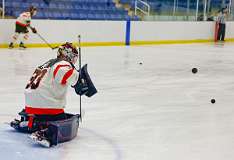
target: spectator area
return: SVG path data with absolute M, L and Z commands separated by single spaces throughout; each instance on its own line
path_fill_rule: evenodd
M 21 12 L 25 11 L 32 5 L 36 7 L 37 7 L 38 11 L 37 16 L 36 14 L 35 19 L 60 19 L 83 20 L 139 20 L 139 17 L 135 16 L 129 16 L 127 11 L 123 8 L 117 8 L 115 4 L 112 0 L 5 0 L 5 10 L 6 8 L 5 14 L 8 16 L 18 17 L 18 16 Z

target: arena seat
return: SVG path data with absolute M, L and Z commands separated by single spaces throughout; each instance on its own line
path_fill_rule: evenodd
M 37 15 L 34 17 L 37 19 L 56 19 L 89 20 L 126 20 L 126 17 L 128 17 L 128 12 L 122 8 L 117 8 L 112 0 L 52 0 L 48 1 L 42 0 L 5 0 L 6 11 L 5 13 L 9 16 L 18 17 L 21 12 L 25 11 L 32 5 L 36 7 L 37 7 L 38 11 Z M 139 19 L 133 17 L 130 19 L 135 20 L 139 20 Z

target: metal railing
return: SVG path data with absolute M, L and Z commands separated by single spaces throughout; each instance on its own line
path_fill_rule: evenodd
M 167 20 L 198 21 L 205 21 L 215 19 L 222 7 L 227 7 L 228 13 L 227 20 L 234 20 L 234 0 L 224 0 L 214 3 L 214 0 L 159 0 L 151 1 L 147 2 L 147 0 L 136 0 L 132 3 L 128 3 L 131 9 L 131 15 L 140 16 L 144 20 L 159 20 L 159 21 L 163 20 Z M 13 1 L 18 1 L 16 0 L 0 0 L 0 18 L 14 18 L 16 14 L 16 10 L 11 6 Z M 187 15 L 187 20 L 186 18 Z
M 144 14 L 148 16 L 150 15 L 150 6 L 147 2 L 140 0 L 135 0 L 135 15 L 137 15 L 137 11 L 139 11 Z M 141 7 L 142 6 L 144 7 Z M 144 10 L 145 9 L 147 10 Z

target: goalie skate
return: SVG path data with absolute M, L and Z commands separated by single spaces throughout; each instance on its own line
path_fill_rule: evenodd
M 22 121 L 15 119 L 13 120 L 15 121 L 10 122 L 10 126 L 16 129 L 19 129 L 20 125 L 20 122 Z
M 27 133 L 30 131 L 28 127 L 28 121 L 21 121 L 17 119 L 14 120 L 9 123 L 11 127 L 20 132 Z
M 29 137 L 36 143 L 40 145 L 48 148 L 52 146 L 51 145 L 50 143 L 44 135 L 44 132 L 43 134 L 44 131 L 35 131 L 37 132 L 32 133 Z

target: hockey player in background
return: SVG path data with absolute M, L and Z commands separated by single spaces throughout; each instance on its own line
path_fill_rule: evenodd
M 67 42 L 59 47 L 57 54 L 57 58 L 48 61 L 42 65 L 36 68 L 25 89 L 25 107 L 22 112 L 18 113 L 21 115 L 21 120 L 15 120 L 11 122 L 11 126 L 17 130 L 21 132 L 25 132 L 32 133 L 31 138 L 38 143 L 48 147 L 58 144 L 57 140 L 62 142 L 65 140 L 58 140 L 57 135 L 62 135 L 57 133 L 60 129 L 53 126 L 48 130 L 48 122 L 55 122 L 61 120 L 66 120 L 73 117 L 71 114 L 66 114 L 64 110 L 66 103 L 66 98 L 67 90 L 69 86 L 73 86 L 77 94 L 82 95 L 86 94 L 89 98 L 97 92 L 95 87 L 93 85 L 87 71 L 87 64 L 78 72 L 74 65 L 77 61 L 78 57 L 78 51 L 72 44 Z M 67 131 L 60 131 L 63 132 L 69 132 L 68 135 L 70 136 L 65 136 L 68 141 L 71 134 L 70 132 L 78 120 L 73 118 L 70 124 L 66 123 L 67 127 L 68 127 Z M 72 133 L 72 138 L 76 137 L 76 133 Z M 60 123 L 59 126 L 63 126 Z
M 227 8 L 222 8 L 220 12 L 219 13 L 217 20 L 218 25 L 218 29 L 217 40 L 220 41 L 225 41 L 226 24 L 226 20 L 228 12 Z
M 28 28 L 30 28 L 31 29 L 33 33 L 37 33 L 36 29 L 30 25 L 32 16 L 35 16 L 37 12 L 37 9 L 35 7 L 31 6 L 29 9 L 29 11 L 21 13 L 17 19 L 15 25 L 15 34 L 13 35 L 11 43 L 10 42 L 9 47 L 10 49 L 14 48 L 14 44 L 17 40 L 21 33 L 22 35 L 23 33 L 23 37 L 19 45 L 20 48 L 24 49 L 26 48 L 24 44 L 24 43 L 29 37 L 29 32 Z

